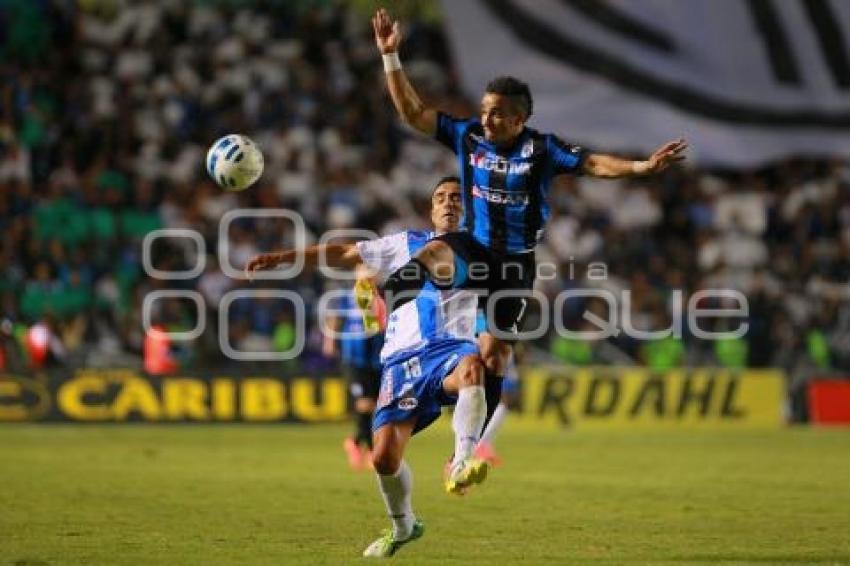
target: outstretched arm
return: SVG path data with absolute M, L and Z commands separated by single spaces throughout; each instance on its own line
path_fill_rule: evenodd
M 669 142 L 660 147 L 645 161 L 634 161 L 603 154 L 591 154 L 587 156 L 582 167 L 583 172 L 597 177 L 612 178 L 638 176 L 658 173 L 666 169 L 674 163 L 682 161 L 686 158 L 682 153 L 688 146 L 683 138 Z
M 348 244 L 326 244 L 311 246 L 303 250 L 288 250 L 257 255 L 250 260 L 245 267 L 245 275 L 251 280 L 254 271 L 271 269 L 281 264 L 294 263 L 299 253 L 303 255 L 306 267 L 315 268 L 323 256 L 326 265 L 333 268 L 355 270 L 364 263 L 355 243 Z
M 388 86 L 391 97 L 401 119 L 420 132 L 430 136 L 435 134 L 437 126 L 437 112 L 432 108 L 426 107 L 408 80 L 401 66 L 398 56 L 398 49 L 401 38 L 401 34 L 398 21 L 392 21 L 385 9 L 379 9 L 372 20 L 376 43 L 383 57 Z

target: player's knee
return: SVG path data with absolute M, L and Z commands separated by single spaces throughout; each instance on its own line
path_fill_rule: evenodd
M 460 383 L 461 387 L 466 387 L 483 385 L 485 367 L 482 359 L 478 356 L 471 356 L 465 360 L 463 370 L 460 375 Z
M 386 448 L 386 446 L 376 446 L 372 453 L 372 463 L 375 470 L 378 474 L 385 475 L 391 475 L 396 473 L 401 463 L 401 456 Z
M 505 360 L 510 350 L 509 346 L 492 337 L 481 341 L 481 355 L 484 366 L 488 374 L 495 375 L 503 375 L 505 366 Z
M 483 358 L 483 366 L 488 374 L 501 375 L 503 369 L 503 364 L 501 358 L 497 353 L 491 353 Z

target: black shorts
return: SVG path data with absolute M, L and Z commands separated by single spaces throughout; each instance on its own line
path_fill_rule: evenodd
M 517 334 L 521 331 L 534 283 L 536 270 L 535 256 L 534 251 L 520 254 L 509 254 L 497 253 L 482 245 L 467 232 L 445 233 L 435 238 L 448 244 L 463 264 L 455 263 L 456 269 L 466 269 L 457 285 L 460 288 L 482 290 L 483 294 L 479 306 L 487 316 L 488 328 L 496 328 L 502 333 Z
M 380 369 L 368 367 L 358 367 L 347 364 L 343 364 L 343 373 L 348 380 L 350 385 L 350 392 L 355 399 L 364 397 L 376 400 L 379 393 L 381 374 Z

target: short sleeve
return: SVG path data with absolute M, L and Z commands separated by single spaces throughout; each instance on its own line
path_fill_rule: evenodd
M 358 242 L 356 244 L 359 253 L 366 266 L 377 273 L 379 277 L 384 278 L 406 263 L 409 259 L 406 233 L 403 232 L 377 239 Z
M 552 165 L 553 175 L 568 173 L 580 173 L 587 154 L 586 150 L 579 146 L 566 143 L 558 137 L 550 134 L 547 138 L 547 145 L 548 155 Z
M 458 148 L 458 143 L 471 120 L 461 120 L 444 113 L 438 111 L 437 120 L 436 139 L 457 154 Z

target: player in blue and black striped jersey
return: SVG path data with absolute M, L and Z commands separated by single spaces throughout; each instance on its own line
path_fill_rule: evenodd
M 440 141 L 457 154 L 463 202 L 462 232 L 446 234 L 430 242 L 405 266 L 388 279 L 384 287 L 389 309 L 401 304 L 392 297 L 409 296 L 430 280 L 436 285 L 481 289 L 489 297 L 500 291 L 501 299 L 491 298 L 487 306 L 489 335 L 480 337 L 483 358 L 487 368 L 488 410 L 492 411 L 498 402 L 504 363 L 508 356 L 510 339 L 518 333 L 535 277 L 534 248 L 540 240 L 549 212 L 547 197 L 553 178 L 563 174 L 585 174 L 609 178 L 626 177 L 658 173 L 682 158 L 686 145 L 681 138 L 661 146 L 646 161 L 635 161 L 587 151 L 550 133 L 542 133 L 525 125 L 533 112 L 533 100 L 527 84 L 512 77 L 499 77 L 489 83 L 481 100 L 479 118 L 458 119 L 426 106 L 406 78 L 398 57 L 401 35 L 399 25 L 382 9 L 377 11 L 372 21 L 377 46 L 382 54 L 390 94 L 400 117 L 415 129 Z
M 371 462 L 372 440 L 372 419 L 376 406 L 380 385 L 381 374 L 380 353 L 383 346 L 383 334 L 379 332 L 371 332 L 366 328 L 362 315 L 355 304 L 355 289 L 342 296 L 334 311 L 339 316 L 332 316 L 327 325 L 336 331 L 337 340 L 330 336 L 326 336 L 325 349 L 327 353 L 338 355 L 341 367 L 350 385 L 350 392 L 354 402 L 355 424 L 355 433 L 343 442 L 349 465 L 354 470 L 362 469 Z

